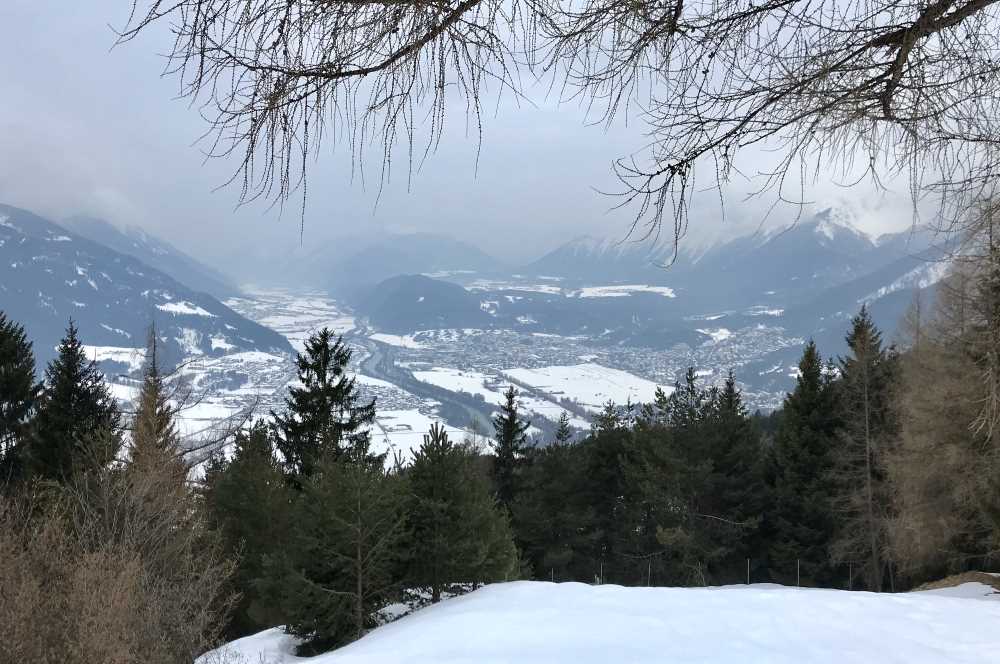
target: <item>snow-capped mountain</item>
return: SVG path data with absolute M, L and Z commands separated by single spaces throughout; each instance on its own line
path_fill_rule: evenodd
M 539 276 L 552 276 L 592 283 L 620 281 L 636 281 L 654 284 L 670 281 L 673 274 L 665 266 L 672 264 L 686 265 L 693 262 L 689 255 L 681 251 L 674 262 L 674 247 L 666 244 L 585 236 L 569 241 L 521 269 L 524 274 Z
M 823 290 L 852 281 L 909 255 L 918 255 L 930 246 L 930 234 L 906 232 L 876 239 L 857 229 L 848 215 L 838 210 L 827 209 L 808 219 L 783 227 L 739 237 L 696 251 L 689 251 L 682 243 L 675 257 L 673 245 L 606 241 L 584 238 L 572 241 L 548 254 L 525 268 L 527 274 L 552 276 L 585 284 L 616 282 L 660 284 L 675 288 L 679 298 L 694 298 L 707 307 L 734 308 L 759 300 L 779 302 L 783 305 L 809 300 Z
M 81 337 L 96 359 L 134 364 L 129 351 L 144 348 L 146 331 L 154 321 L 168 362 L 195 355 L 213 356 L 236 350 L 292 351 L 286 338 L 237 314 L 212 296 L 194 290 L 140 260 L 97 243 L 27 211 L 0 204 L 0 307 L 13 319 L 22 323 L 33 342 L 39 364 L 51 358 L 69 320 L 73 319 L 81 331 Z
M 104 220 L 86 216 L 76 216 L 67 220 L 65 226 L 82 236 L 116 251 L 136 258 L 148 265 L 170 276 L 194 290 L 207 293 L 219 298 L 225 298 L 239 294 L 239 289 L 230 279 L 215 269 L 202 263 L 181 251 L 169 243 L 135 226 L 130 226 L 122 229 Z

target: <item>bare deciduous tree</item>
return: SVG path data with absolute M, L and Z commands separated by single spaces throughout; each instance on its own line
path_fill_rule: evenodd
M 371 142 L 382 148 L 382 177 L 387 176 L 394 147 L 405 146 L 410 168 L 438 144 L 448 108 L 457 105 L 479 127 L 482 94 L 490 86 L 519 95 L 523 89 L 521 72 L 552 77 L 565 100 L 577 100 L 609 123 L 620 113 L 639 115 L 648 127 L 648 146 L 615 162 L 623 205 L 633 206 L 641 235 L 660 234 L 663 220 L 671 220 L 674 241 L 684 233 L 697 176 L 719 191 L 737 173 L 747 150 L 775 149 L 776 164 L 759 174 L 758 187 L 774 195 L 774 202 L 803 206 L 804 185 L 823 172 L 868 176 L 878 184 L 895 177 L 907 178 L 914 203 L 931 196 L 947 229 L 960 222 L 969 206 L 992 194 L 1000 160 L 1000 11 L 995 0 L 448 0 L 149 0 L 133 0 L 133 14 L 119 37 L 126 43 L 155 23 L 169 21 L 175 39 L 166 70 L 180 78 L 183 94 L 200 105 L 210 124 L 211 155 L 238 155 L 243 200 L 267 196 L 283 202 L 300 187 L 304 201 L 308 158 L 324 138 L 346 139 L 358 165 Z M 414 145 L 419 128 L 427 133 L 426 145 Z
M 904 356 L 900 399 L 902 431 L 898 448 L 889 459 L 889 474 L 894 489 L 898 515 L 891 528 L 895 554 L 908 570 L 934 573 L 963 571 L 973 565 L 988 564 L 1000 549 L 1000 449 L 1000 361 L 997 345 L 1000 334 L 1000 253 L 997 249 L 994 205 L 986 205 L 967 224 L 971 230 L 955 260 L 951 274 L 940 286 L 931 313 L 911 315 L 911 341 L 916 342 Z

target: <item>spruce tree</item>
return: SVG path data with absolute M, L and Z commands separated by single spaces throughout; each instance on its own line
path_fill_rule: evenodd
M 804 349 L 794 391 L 786 396 L 773 452 L 773 505 L 767 525 L 769 541 L 769 560 L 772 578 L 784 583 L 799 583 L 809 586 L 830 586 L 835 577 L 830 561 L 835 524 L 832 503 L 834 490 L 831 477 L 836 431 L 839 425 L 834 386 L 815 345 L 811 340 Z
M 763 464 L 760 433 L 755 427 L 745 408 L 734 374 L 730 371 L 722 389 L 718 391 L 714 409 L 706 424 L 706 435 L 712 466 L 709 483 L 706 487 L 706 508 L 717 517 L 715 525 L 720 526 L 717 541 L 720 553 L 711 571 L 714 583 L 738 583 L 744 581 L 747 572 L 746 561 L 750 560 L 752 572 L 763 568 L 766 557 L 762 544 L 759 530 L 768 501 L 769 493 L 763 481 Z
M 485 477 L 477 470 L 474 453 L 466 447 L 452 442 L 442 427 L 434 425 L 415 454 L 413 464 L 408 470 L 410 497 L 407 513 L 407 582 L 409 586 L 428 590 L 433 603 L 439 601 L 447 589 L 458 589 L 483 583 L 513 579 L 518 572 L 518 560 L 506 512 L 496 504 Z
M 590 437 L 580 444 L 585 455 L 584 464 L 587 482 L 582 488 L 582 498 L 587 504 L 590 512 L 587 524 L 586 540 L 591 544 L 591 550 L 587 552 L 592 566 L 587 580 L 610 578 L 615 581 L 624 582 L 622 578 L 614 576 L 615 571 L 622 569 L 615 564 L 621 562 L 622 542 L 628 535 L 630 525 L 625 517 L 625 511 L 629 504 L 626 498 L 634 487 L 626 477 L 625 464 L 633 437 L 618 407 L 609 401 L 602 412 L 595 419 Z M 602 577 L 602 568 L 608 573 Z
M 0 310 L 0 487 L 19 476 L 21 472 L 22 452 L 30 420 L 34 414 L 40 390 L 35 377 L 35 362 L 31 343 L 27 338 L 22 326 L 9 319 Z
M 272 413 L 276 445 L 283 458 L 287 471 L 297 482 L 311 475 L 320 459 L 327 455 L 337 458 L 351 448 L 367 448 L 369 437 L 368 427 L 375 419 L 375 402 L 363 403 L 355 387 L 355 379 L 347 375 L 347 368 L 353 352 L 326 327 L 309 337 L 305 344 L 305 352 L 298 355 L 297 370 L 300 386 L 291 387 L 284 414 Z
M 493 449 L 495 454 L 493 475 L 499 503 L 509 510 L 516 496 L 519 468 L 522 464 L 527 446 L 527 438 L 526 433 L 531 424 L 521 418 L 517 391 L 512 385 L 503 394 L 504 400 L 500 405 L 500 409 L 493 419 L 495 438 Z
M 584 444 L 568 445 L 570 434 L 568 415 L 564 412 L 552 444 L 544 447 L 533 447 L 528 450 L 527 461 L 522 470 L 521 486 L 512 511 L 512 521 L 515 537 L 536 578 L 540 580 L 590 580 L 593 567 L 586 556 L 592 547 L 589 537 L 591 531 L 591 511 L 582 498 L 590 480 L 586 475 L 586 457 Z
M 209 528 L 219 533 L 226 555 L 237 562 L 232 579 L 232 590 L 240 595 L 233 609 L 226 631 L 227 640 L 233 640 L 288 621 L 281 608 L 283 592 L 274 592 L 276 586 L 269 582 L 265 561 L 269 557 L 273 557 L 289 544 L 291 501 L 290 490 L 275 455 L 268 424 L 260 419 L 248 429 L 236 433 L 231 458 L 221 453 L 212 457 L 206 467 L 203 496 Z
M 277 581 L 284 588 L 282 609 L 287 617 L 289 632 L 306 640 L 300 654 L 316 653 L 358 639 L 377 624 L 377 612 L 390 602 L 398 587 L 397 564 L 405 523 L 405 488 L 400 477 L 384 470 L 385 457 L 369 454 L 366 447 L 359 446 L 336 458 L 330 454 L 320 460 L 294 503 L 292 518 L 294 533 L 282 558 L 283 575 Z
M 837 533 L 833 548 L 835 560 L 859 564 L 859 574 L 869 590 L 882 591 L 887 570 L 888 532 L 893 510 L 891 490 L 887 478 L 887 460 L 899 432 L 897 412 L 893 399 L 898 363 L 894 350 L 883 348 L 881 333 L 873 323 L 865 306 L 852 320 L 851 329 L 846 339 L 850 353 L 839 361 L 841 379 L 838 394 L 843 415 L 835 466 Z
M 28 443 L 25 447 L 28 470 L 32 476 L 46 480 L 65 481 L 75 473 L 90 468 L 105 466 L 115 458 L 121 445 L 121 414 L 94 362 L 87 360 L 77 329 L 71 321 L 58 348 L 58 355 L 47 367 L 43 394 Z
M 554 443 L 558 445 L 567 444 L 572 438 L 573 432 L 570 423 L 569 417 L 567 411 L 562 411 L 559 418 L 554 436 Z

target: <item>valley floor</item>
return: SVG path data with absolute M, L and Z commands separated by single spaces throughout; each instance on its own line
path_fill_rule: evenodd
M 418 611 L 375 630 L 357 642 L 331 653 L 307 659 L 292 656 L 294 641 L 276 628 L 234 642 L 201 658 L 197 664 L 324 664 L 457 663 L 582 664 L 669 662 L 840 664 L 883 662 L 917 663 L 924 662 L 975 663 L 997 661 L 1000 644 L 1000 596 L 983 583 L 967 583 L 954 588 L 902 594 L 880 594 L 758 585 L 715 588 L 628 588 L 610 585 L 597 586 L 575 583 L 515 582 L 487 586 L 475 592 Z

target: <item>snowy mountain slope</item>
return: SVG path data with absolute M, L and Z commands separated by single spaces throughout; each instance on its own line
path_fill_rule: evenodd
M 287 338 L 236 313 L 208 294 L 196 292 L 137 259 L 100 245 L 27 211 L 0 204 L 0 307 L 12 318 L 24 324 L 40 364 L 51 358 L 70 317 L 77 323 L 84 341 L 99 359 L 123 358 L 130 350 L 145 346 L 145 333 L 152 321 L 156 324 L 167 362 L 195 355 L 212 356 L 241 351 L 292 352 Z M 129 362 L 119 361 L 125 370 Z
M 659 284 L 674 287 L 679 298 L 695 299 L 707 307 L 735 308 L 765 297 L 785 303 L 814 296 L 820 291 L 855 279 L 887 265 L 910 253 L 920 253 L 931 243 L 928 233 L 900 233 L 876 239 L 855 228 L 848 214 L 828 208 L 810 218 L 771 231 L 739 236 L 704 249 L 688 248 L 682 240 L 676 260 L 672 262 L 674 246 L 662 243 L 620 242 L 582 238 L 568 243 L 524 268 L 526 274 L 559 277 L 568 281 L 590 284 L 616 282 Z
M 125 255 L 133 256 L 148 265 L 170 276 L 193 290 L 208 293 L 218 298 L 224 298 L 239 294 L 239 288 L 227 277 L 215 269 L 200 262 L 163 240 L 147 233 L 140 228 L 133 226 L 121 229 L 104 220 L 85 216 L 78 216 L 68 219 L 65 226 L 82 236 Z
M 868 664 L 872 662 L 981 664 L 996 661 L 1000 635 L 994 627 L 1000 619 L 1000 600 L 983 601 L 976 589 L 954 596 L 944 593 L 881 594 L 759 585 L 712 588 L 677 588 L 596 586 L 574 583 L 517 582 L 496 584 L 418 611 L 374 630 L 362 639 L 337 651 L 310 659 L 291 656 L 295 641 L 274 629 L 235 642 L 198 660 L 198 664 L 240 664 L 308 662 L 312 664 L 479 663 L 555 664 L 658 663 Z

